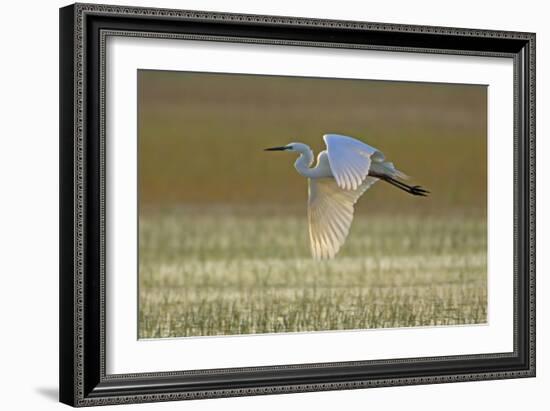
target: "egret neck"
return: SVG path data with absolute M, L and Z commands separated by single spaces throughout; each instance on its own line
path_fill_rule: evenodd
M 313 151 L 306 144 L 298 143 L 293 143 L 293 150 L 301 154 L 296 161 L 294 165 L 299 174 L 305 177 L 309 178 L 314 177 L 314 169 L 310 168 L 313 165 L 314 157 Z

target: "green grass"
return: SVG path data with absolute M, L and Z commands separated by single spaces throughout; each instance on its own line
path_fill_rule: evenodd
M 335 260 L 318 262 L 310 258 L 305 213 L 279 207 L 249 208 L 222 207 L 210 209 L 188 207 L 142 211 L 140 219 L 139 338 L 311 331 L 467 324 L 485 323 L 487 314 L 486 245 L 485 215 L 459 213 L 426 219 L 421 216 L 389 215 L 358 215 L 345 245 Z

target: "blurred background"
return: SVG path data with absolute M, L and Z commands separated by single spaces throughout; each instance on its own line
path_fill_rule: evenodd
M 486 251 L 487 161 L 487 90 L 485 86 L 181 72 L 139 71 L 138 80 L 140 233 L 139 242 L 139 336 L 145 338 L 445 325 L 485 323 L 487 304 Z M 381 150 L 396 167 L 412 177 L 411 183 L 422 185 L 432 192 L 429 197 L 415 197 L 379 181 L 359 200 L 351 230 L 344 245 L 334 260 L 317 262 L 310 257 L 307 221 L 307 181 L 292 167 L 297 155 L 284 152 L 264 152 L 264 148 L 295 142 L 307 143 L 316 153 L 325 149 L 322 134 L 335 133 L 353 136 Z
M 322 135 L 330 132 L 353 136 L 379 149 L 401 170 L 413 177 L 412 182 L 428 188 L 432 193 L 428 199 L 414 199 L 388 185 L 379 183 L 359 203 L 358 212 L 417 212 L 426 213 L 475 210 L 483 212 L 486 208 L 487 158 L 487 91 L 486 86 L 245 75 L 139 71 L 139 190 L 142 207 L 165 207 L 183 204 L 280 205 L 305 207 L 307 181 L 297 174 L 293 166 L 296 156 L 291 153 L 265 153 L 262 148 L 296 142 L 305 142 L 317 153 L 325 148 Z

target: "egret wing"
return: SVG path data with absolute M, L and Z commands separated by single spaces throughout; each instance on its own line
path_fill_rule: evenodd
M 376 149 L 360 141 L 350 137 L 334 134 L 328 134 L 323 136 L 325 142 L 327 147 L 328 157 L 332 173 L 339 187 L 348 190 L 356 190 L 361 184 L 369 172 L 371 161 L 384 161 L 384 155 Z
M 354 205 L 363 193 L 379 179 L 372 177 L 366 177 L 362 184 L 355 190 L 346 190 L 339 187 L 333 178 L 309 179 L 308 219 L 311 250 L 314 259 L 324 259 L 334 257 L 344 243 L 347 236 L 353 219 Z

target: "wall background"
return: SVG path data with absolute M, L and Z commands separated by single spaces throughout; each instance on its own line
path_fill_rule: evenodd
M 2 392 L 0 403 L 4 409 L 60 409 L 65 407 L 57 403 L 58 222 L 58 7 L 68 4 L 63 1 L 29 1 L 22 3 L 9 3 L 3 10 L 5 18 L 1 26 L 2 60 L 0 80 L 2 119 L 0 123 L 0 180 L 3 196 L 0 205 L 0 242 L 2 253 L 0 300 L 0 355 Z M 547 399 L 544 389 L 550 385 L 550 360 L 546 350 L 550 328 L 547 316 L 550 305 L 544 297 L 550 286 L 545 275 L 550 268 L 548 234 L 550 223 L 544 212 L 550 205 L 550 198 L 544 182 L 550 177 L 550 167 L 543 158 L 550 149 L 548 140 L 543 137 L 550 132 L 550 121 L 542 115 L 550 110 L 549 83 L 544 74 L 550 70 L 550 29 L 547 24 L 544 3 L 532 0 L 523 2 L 495 1 L 481 2 L 468 0 L 446 5 L 436 1 L 394 1 L 361 5 L 351 0 L 335 2 L 298 2 L 287 0 L 265 3 L 248 0 L 235 0 L 228 4 L 222 0 L 177 0 L 119 1 L 110 3 L 148 6 L 296 16 L 527 31 L 537 32 L 538 187 L 537 205 L 538 211 L 538 377 L 533 379 L 498 381 L 299 394 L 129 406 L 119 409 L 182 409 L 199 410 L 224 408 L 228 409 L 335 408 L 344 406 L 350 408 L 393 409 L 462 410 L 466 408 L 512 410 L 528 405 L 533 409 L 543 409 L 542 401 Z

